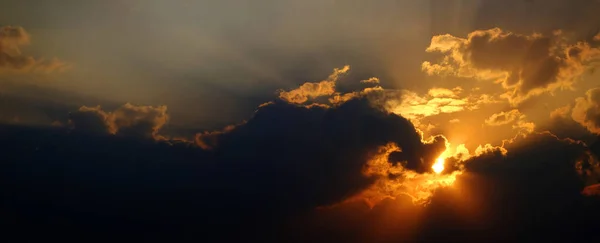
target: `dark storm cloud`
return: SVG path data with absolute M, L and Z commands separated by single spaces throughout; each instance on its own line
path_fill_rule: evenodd
M 168 230 L 189 229 L 185 227 L 231 226 L 233 231 L 256 229 L 249 223 L 255 221 L 257 227 L 316 207 L 341 201 L 369 186 L 375 178 L 363 174 L 364 167 L 369 159 L 380 147 L 392 142 L 403 148 L 402 156 L 408 163 L 408 168 L 423 172 L 429 166 L 423 160 L 435 157 L 439 146 L 445 139 L 436 139 L 434 144 L 423 144 L 420 135 L 409 121 L 401 117 L 373 107 L 365 98 L 351 100 L 333 108 L 317 106 L 305 107 L 278 101 L 260 107 L 252 118 L 244 123 L 215 134 L 215 141 L 210 150 L 204 150 L 187 142 L 147 139 L 153 137 L 166 119 L 162 108 L 126 105 L 111 112 L 95 107 L 84 107 L 70 115 L 72 127 L 36 128 L 4 126 L 0 137 L 2 150 L 2 178 L 13 185 L 2 190 L 13 195 L 2 209 L 8 213 L 25 222 L 40 222 L 44 218 L 55 224 L 60 216 L 83 230 L 124 230 L 132 225 L 160 226 Z M 134 136 L 120 133 L 125 129 L 135 130 Z
M 121 109 L 132 112 L 128 118 L 139 118 L 143 121 L 157 121 L 151 110 L 128 107 L 106 112 L 96 107 L 73 113 L 71 118 L 75 129 L 4 126 L 0 128 L 0 144 L 2 160 L 2 180 L 12 186 L 1 188 L 7 199 L 2 206 L 3 220 L 16 229 L 46 229 L 60 235 L 74 232 L 91 235 L 95 233 L 111 236 L 124 233 L 156 240 L 157 235 L 169 236 L 171 241 L 184 233 L 207 241 L 246 240 L 269 240 L 277 242 L 321 241 L 374 242 L 392 239 L 418 239 L 424 242 L 439 242 L 440 236 L 465 242 L 515 240 L 524 234 L 534 237 L 552 237 L 563 233 L 574 239 L 585 239 L 596 228 L 591 222 L 599 212 L 589 205 L 596 199 L 583 196 L 584 180 L 591 181 L 596 162 L 584 144 L 573 140 L 558 138 L 548 133 L 530 135 L 507 145 L 508 154 L 498 150 L 483 153 L 464 162 L 465 172 L 457 178 L 454 186 L 436 191 L 427 207 L 413 205 L 410 198 L 387 199 L 370 208 L 358 203 L 343 203 L 336 207 L 316 210 L 314 214 L 306 214 L 317 207 L 343 201 L 368 187 L 376 179 L 363 173 L 364 166 L 379 148 L 391 142 L 399 145 L 403 152 L 390 157 L 390 162 L 407 160 L 406 167 L 421 172 L 431 165 L 422 163 L 438 156 L 446 139 L 442 137 L 433 138 L 430 144 L 423 143 L 420 135 L 408 120 L 373 107 L 365 98 L 355 98 L 332 108 L 299 106 L 279 100 L 259 107 L 254 116 L 246 122 L 212 134 L 210 150 L 200 149 L 191 143 L 149 139 L 143 136 L 114 136 L 104 121 Z M 141 130 L 150 135 L 158 123 L 145 122 Z
M 370 210 L 366 204 L 353 202 L 330 208 L 318 210 L 297 224 L 292 223 L 300 233 L 294 236 L 297 242 L 312 239 L 327 239 L 322 242 L 488 242 L 525 242 L 529 240 L 545 241 L 592 242 L 599 240 L 596 232 L 600 227 L 594 223 L 600 215 L 598 208 L 599 198 L 586 196 L 593 193 L 595 187 L 585 187 L 585 171 L 592 171 L 597 164 L 597 160 L 589 154 L 587 147 L 579 142 L 567 139 L 559 139 L 548 133 L 540 133 L 531 135 L 506 146 L 509 151 L 505 156 L 501 153 L 487 153 L 465 161 L 465 172 L 459 176 L 452 187 L 438 189 L 434 194 L 429 205 L 424 207 L 412 205 L 409 198 L 400 197 L 383 201 Z

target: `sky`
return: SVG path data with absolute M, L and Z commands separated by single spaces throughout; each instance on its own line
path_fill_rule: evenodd
M 98 233 L 112 239 L 122 232 L 141 239 L 189 237 L 205 241 L 342 242 L 516 242 L 560 238 L 570 242 L 596 242 L 600 180 L 600 74 L 595 71 L 600 61 L 600 2 L 595 0 L 304 0 L 200 0 L 160 1 L 156 0 L 74 1 L 2 0 L 0 11 L 0 149 L 2 179 L 10 185 L 1 191 L 10 198 L 2 205 L 3 223 L 18 230 L 47 230 L 57 237 L 68 236 L 81 240 Z M 216 234 L 222 230 L 232 232 L 228 235 Z

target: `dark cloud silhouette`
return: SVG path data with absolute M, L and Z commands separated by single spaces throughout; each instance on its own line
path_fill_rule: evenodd
M 70 114 L 68 126 L 34 127 L 1 125 L 0 131 L 0 179 L 5 186 L 0 188 L 5 199 L 1 205 L 2 222 L 8 232 L 33 231 L 40 233 L 17 237 L 38 240 L 68 235 L 84 241 L 99 235 L 110 238 L 129 236 L 140 241 L 194 239 L 211 242 L 243 241 L 248 242 L 387 242 L 391 241 L 428 242 L 505 242 L 562 239 L 569 242 L 595 242 L 597 226 L 594 222 L 600 214 L 595 184 L 599 183 L 598 146 L 545 132 L 523 134 L 505 142 L 504 147 L 481 146 L 470 156 L 446 158 L 445 171 L 438 176 L 456 176 L 451 186 L 433 187 L 426 204 L 414 204 L 414 197 L 393 183 L 401 183 L 410 176 L 424 176 L 415 187 L 426 187 L 436 178 L 431 166 L 446 149 L 447 139 L 439 134 L 423 142 L 422 133 L 407 119 L 389 112 L 380 101 L 392 96 L 387 90 L 378 90 L 354 93 L 342 102 L 325 105 L 300 105 L 284 98 L 261 105 L 249 120 L 219 131 L 199 133 L 193 141 L 169 139 L 159 133 L 169 120 L 165 107 L 124 105 L 111 111 L 85 106 Z M 366 204 L 362 195 L 373 188 L 391 190 L 390 196 L 373 204 Z M 382 149 L 391 144 L 400 147 L 380 158 Z M 556 112 L 555 117 L 565 118 L 570 110 Z M 387 173 L 365 173 L 368 168 Z M 380 163 L 368 163 L 378 158 Z
M 279 219 L 298 214 L 319 206 L 339 202 L 363 190 L 377 178 L 363 174 L 364 166 L 379 148 L 391 142 L 397 144 L 404 149 L 401 154 L 407 162 L 407 168 L 425 172 L 439 151 L 439 143 L 446 141 L 441 136 L 429 144 L 421 141 L 421 135 L 408 120 L 374 107 L 364 98 L 357 98 L 332 108 L 317 106 L 305 107 L 278 101 L 260 107 L 250 120 L 216 135 L 217 143 L 209 150 L 203 150 L 188 142 L 149 139 L 154 132 L 163 125 L 162 109 L 127 105 L 108 113 L 97 107 L 84 107 L 70 115 L 73 127 L 36 128 L 5 126 L 2 130 L 3 179 L 13 185 L 4 189 L 4 193 L 15 193 L 2 209 L 15 217 L 5 220 L 21 220 L 29 227 L 28 223 L 73 224 L 84 232 L 98 230 L 126 230 L 131 225 L 141 228 L 129 231 L 139 233 L 145 226 L 163 228 L 169 232 L 197 227 L 229 227 L 233 230 L 251 232 L 251 221 L 262 227 L 276 226 Z M 123 127 L 137 131 L 134 136 L 122 132 Z
M 87 133 L 105 134 L 112 133 L 110 126 L 109 115 L 105 112 L 99 107 L 87 107 L 83 106 L 77 111 L 70 114 L 69 119 L 73 127 L 79 131 Z
M 155 240 L 185 237 L 214 242 L 231 240 L 289 242 L 320 242 L 343 241 L 352 242 L 402 240 L 429 242 L 449 241 L 476 242 L 483 240 L 491 242 L 520 241 L 526 236 L 538 239 L 561 236 L 577 240 L 593 239 L 596 226 L 593 222 L 599 214 L 593 197 L 583 195 L 585 181 L 591 182 L 598 164 L 585 144 L 569 139 L 560 139 L 550 133 L 532 134 L 507 144 L 508 153 L 491 149 L 463 162 L 465 172 L 458 176 L 453 186 L 436 190 L 427 205 L 415 205 L 408 196 L 382 200 L 372 208 L 358 201 L 344 201 L 368 187 L 377 179 L 362 172 L 367 161 L 383 146 L 391 142 L 399 145 L 403 151 L 390 157 L 389 163 L 406 160 L 405 167 L 418 172 L 428 172 L 433 159 L 439 155 L 446 140 L 439 135 L 426 144 L 408 120 L 372 106 L 366 98 L 357 98 L 331 108 L 316 106 L 305 107 L 278 101 L 264 105 L 246 122 L 214 135 L 217 139 L 209 151 L 188 142 L 150 139 L 146 137 L 112 135 L 103 120 L 108 114 L 95 109 L 76 112 L 83 117 L 74 118 L 75 130 L 65 127 L 42 127 L 0 126 L 1 170 L 5 199 L 1 207 L 7 229 L 46 231 L 55 235 L 83 236 L 82 240 L 98 234 L 110 237 L 126 235 Z M 148 133 L 153 126 L 143 126 Z M 19 237 L 41 237 L 37 234 Z M 95 132 L 84 133 L 83 128 Z

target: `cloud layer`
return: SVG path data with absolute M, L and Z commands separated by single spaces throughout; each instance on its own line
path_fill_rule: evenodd
M 249 120 L 221 131 L 198 134 L 195 142 L 156 139 L 168 120 L 165 107 L 124 105 L 112 111 L 105 111 L 99 107 L 82 107 L 71 115 L 71 127 L 37 128 L 1 125 L 2 178 L 12 185 L 1 190 L 12 195 L 2 207 L 7 221 L 18 220 L 24 223 L 10 227 L 48 228 L 61 235 L 65 230 L 113 236 L 119 232 L 138 237 L 172 237 L 183 234 L 197 238 L 214 237 L 224 241 L 229 240 L 292 242 L 321 241 L 376 242 L 384 240 L 438 242 L 441 236 L 463 242 L 477 242 L 487 238 L 497 241 L 514 241 L 526 236 L 555 239 L 558 233 L 576 239 L 587 239 L 595 229 L 591 223 L 599 213 L 594 207 L 593 187 L 585 188 L 587 184 L 598 183 L 598 162 L 586 144 L 570 139 L 561 139 L 549 133 L 533 133 L 510 140 L 502 147 L 482 145 L 472 154 L 462 146 L 449 153 L 449 142 L 444 136 L 435 136 L 426 140 L 409 120 L 382 108 L 371 95 L 357 96 L 331 106 L 297 104 L 294 100 L 280 99 L 260 106 Z M 438 175 L 432 173 L 432 166 L 440 157 L 445 159 L 445 172 Z M 456 96 L 453 92 L 438 89 L 430 92 L 431 97 Z M 237 233 L 225 235 L 218 233 L 225 229 Z M 148 233 L 148 227 L 158 229 Z

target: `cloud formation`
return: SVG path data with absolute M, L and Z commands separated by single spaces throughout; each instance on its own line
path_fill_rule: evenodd
M 485 124 L 489 125 L 490 126 L 496 126 L 507 125 L 525 116 L 517 109 L 514 109 L 507 112 L 502 112 L 494 114 L 487 119 L 485 120 Z
M 462 77 L 490 80 L 501 83 L 506 92 L 503 96 L 513 104 L 518 104 L 532 96 L 538 95 L 544 92 L 550 92 L 560 88 L 570 88 L 579 76 L 597 64 L 600 57 L 600 50 L 591 46 L 585 42 L 570 44 L 565 41 L 560 32 L 555 32 L 554 36 L 544 36 L 540 34 L 524 35 L 514 33 L 497 28 L 472 32 L 465 38 L 457 37 L 449 34 L 434 36 L 426 51 L 439 53 L 443 54 L 443 58 L 438 64 L 427 61 L 422 64 L 422 70 L 430 75 L 450 75 Z
M 146 100 L 159 93 L 166 106 L 115 105 L 108 102 L 71 98 L 65 109 L 32 93 L 31 106 L 50 115 L 33 127 L 22 113 L 4 114 L 14 125 L 0 124 L 0 193 L 5 196 L 0 204 L 0 222 L 7 233 L 19 234 L 17 240 L 45 241 L 57 235 L 82 235 L 86 237 L 132 238 L 136 241 L 310 242 L 598 242 L 600 203 L 598 192 L 600 141 L 574 136 L 577 127 L 588 137 L 598 125 L 596 91 L 552 112 L 550 123 L 545 123 L 551 110 L 573 100 L 545 96 L 527 100 L 536 95 L 568 88 L 579 91 L 576 80 L 598 60 L 597 29 L 577 43 L 569 31 L 588 32 L 600 18 L 597 0 L 507 0 L 355 1 L 350 5 L 334 1 L 257 1 L 246 4 L 233 1 L 215 1 L 207 7 L 166 3 L 85 4 L 85 9 L 63 8 L 20 21 L 40 29 L 78 25 L 76 33 L 56 39 L 82 44 L 56 48 L 87 61 L 89 78 L 102 78 L 109 69 L 107 93 L 125 77 L 144 78 L 149 90 L 127 98 L 127 92 L 118 92 L 119 99 Z M 59 70 L 51 67 L 35 69 L 44 62 L 23 53 L 31 39 L 23 29 L 2 35 L 1 56 L 0 71 Z M 222 106 L 195 114 L 188 107 L 203 106 L 196 89 L 189 89 L 189 81 L 162 91 L 161 80 L 168 76 L 177 79 L 197 79 L 211 96 L 203 99 Z M 265 88 L 291 77 L 317 82 L 286 86 L 267 102 Z M 456 76 L 451 78 L 422 77 L 418 66 L 424 59 L 423 44 L 442 59 L 423 64 L 425 73 Z M 303 77 L 325 72 L 342 61 L 354 65 L 337 68 L 325 79 Z M 127 32 L 127 38 L 110 41 L 82 37 L 81 31 L 111 38 Z M 24 110 L 0 91 L 0 106 Z M 225 115 L 240 99 L 249 111 Z M 165 138 L 170 132 L 196 137 L 178 142 Z M 190 22 L 217 24 L 197 34 Z M 167 127 L 174 107 L 184 114 L 182 119 Z M 223 130 L 200 130 L 205 121 L 219 123 Z M 434 37 L 430 43 L 421 43 L 427 33 L 452 33 Z M 491 80 L 487 82 L 465 83 L 464 77 Z M 88 80 L 79 88 L 95 89 L 94 80 Z M 159 71 L 151 75 L 137 75 L 138 69 Z M 106 22 L 96 17 L 126 15 Z M 360 76 L 348 83 L 340 81 L 347 75 Z M 166 28 L 143 28 L 145 22 Z M 97 12 L 82 22 L 70 21 Z M 240 5 L 239 12 L 229 10 L 232 3 Z M 222 67 L 234 71 L 221 77 Z M 486 28 L 462 37 L 467 30 Z M 198 116 L 202 123 L 190 122 L 191 116 Z M 17 13 L 3 16 L 8 19 L 21 16 Z M 402 88 L 384 88 L 386 82 Z M 228 83 L 203 81 L 229 79 Z M 192 91 L 194 98 L 179 94 Z M 550 32 L 560 26 L 565 32 Z M 65 110 L 75 111 L 67 119 Z M 171 129 L 183 123 L 189 127 Z M 506 107 L 506 98 L 514 107 Z M 95 107 L 80 104 L 104 104 Z M 499 25 L 503 29 L 487 29 Z
M 425 139 L 409 120 L 373 103 L 376 97 L 386 94 L 385 90 L 354 97 L 333 106 L 305 106 L 279 99 L 262 105 L 247 122 L 215 132 L 197 134 L 195 146 L 190 143 L 168 143 L 159 139 L 136 139 L 155 137 L 168 120 L 165 107 L 124 105 L 110 112 L 98 107 L 82 107 L 71 115 L 71 124 L 75 132 L 61 127 L 37 128 L 0 126 L 0 147 L 3 163 L 0 171 L 11 187 L 2 187 L 3 192 L 13 195 L 2 208 L 9 222 L 16 217 L 26 222 L 41 223 L 43 227 L 76 230 L 83 232 L 122 232 L 154 238 L 158 235 L 168 237 L 189 233 L 226 240 L 274 239 L 279 242 L 338 241 L 376 242 L 380 239 L 403 241 L 437 242 L 444 232 L 461 242 L 479 242 L 483 239 L 513 241 L 521 236 L 517 229 L 528 229 L 528 234 L 542 237 L 549 232 L 578 232 L 574 237 L 583 237 L 594 228 L 589 224 L 597 213 L 589 205 L 592 187 L 585 190 L 587 183 L 597 183 L 598 162 L 584 143 L 570 139 L 561 139 L 549 133 L 535 133 L 509 141 L 501 147 L 489 144 L 481 145 L 471 154 L 464 145 L 453 146 L 441 135 Z M 428 94 L 432 100 L 461 95 L 437 88 Z M 440 158 L 444 159 L 445 172 L 434 175 L 432 165 Z M 223 236 L 220 232 L 223 228 L 237 233 Z M 64 218 L 75 225 L 62 228 Z M 552 224 L 558 224 L 563 228 L 547 231 Z M 162 230 L 149 232 L 146 227 L 155 227 Z M 498 230 L 480 232 L 481 227 Z M 340 226 L 342 234 L 332 234 Z M 342 217 L 333 217 L 342 210 Z M 357 227 L 354 231 L 343 227 Z
M 312 99 L 311 105 L 316 105 L 325 107 L 336 106 L 353 99 L 362 98 L 366 98 L 373 105 L 382 109 L 402 116 L 407 118 L 421 130 L 431 130 L 434 126 L 431 124 L 425 125 L 420 123 L 423 118 L 434 116 L 441 114 L 447 114 L 465 111 L 471 111 L 479 109 L 485 105 L 499 103 L 500 101 L 489 95 L 484 93 L 474 91 L 465 93 L 461 87 L 448 88 L 436 87 L 429 89 L 427 93 L 422 95 L 409 90 L 387 89 L 379 85 L 379 79 L 375 77 L 360 81 L 361 83 L 374 84 L 375 86 L 363 88 L 362 90 L 343 93 L 337 91 L 335 85 L 339 75 L 346 73 L 349 69 L 349 65 L 342 68 L 336 68 L 327 80 L 322 81 L 318 83 L 305 83 L 298 88 L 288 91 L 279 91 L 279 98 L 286 102 L 293 104 L 303 104 Z
M 600 135 L 600 88 L 595 88 L 587 91 L 585 97 L 576 98 L 575 105 L 572 110 L 572 118 L 577 122 L 588 129 L 591 132 Z
M 42 72 L 63 71 L 69 67 L 69 65 L 55 58 L 49 60 L 43 59 L 37 59 L 22 53 L 20 47 L 30 44 L 30 35 L 22 27 L 4 26 L 0 28 L 0 71 L 29 71 Z
M 156 107 L 150 106 L 136 106 L 128 103 L 111 112 L 104 111 L 100 106 L 94 107 L 83 106 L 77 111 L 70 114 L 70 124 L 78 131 L 97 134 L 111 134 L 115 135 L 145 138 L 157 138 L 159 130 L 168 122 L 167 106 L 161 106 Z
M 536 126 L 533 122 L 527 121 L 526 116 L 517 109 L 513 109 L 509 111 L 503 111 L 499 113 L 493 114 L 483 122 L 488 126 L 502 126 L 512 124 L 512 128 L 519 130 L 519 135 L 525 135 L 531 133 L 535 130 Z
M 308 82 L 295 89 L 288 91 L 279 91 L 279 97 L 284 100 L 291 103 L 300 104 L 304 103 L 311 99 L 317 98 L 323 96 L 329 96 L 335 94 L 335 88 L 338 78 L 342 75 L 346 73 L 350 70 L 350 66 L 347 65 L 342 68 L 338 69 L 339 68 L 334 69 L 333 73 L 325 80 L 318 82 Z
M 253 117 L 246 122 L 221 132 L 209 133 L 215 142 L 205 142 L 203 133 L 197 147 L 185 143 L 171 144 L 158 140 L 137 138 L 154 136 L 166 121 L 166 107 L 135 106 L 127 104 L 112 111 L 105 111 L 99 107 L 83 107 L 70 115 L 73 131 L 60 127 L 44 128 L 0 127 L 3 134 L 0 138 L 1 148 L 22 148 L 17 150 L 3 149 L 3 173 L 15 175 L 2 177 L 18 184 L 25 181 L 45 194 L 29 193 L 19 194 L 12 198 L 6 209 L 32 222 L 39 220 L 36 215 L 25 216 L 25 212 L 33 209 L 20 202 L 34 200 L 54 214 L 54 208 L 61 210 L 60 217 L 72 218 L 81 230 L 105 230 L 109 227 L 130 227 L 115 223 L 101 224 L 115 220 L 127 225 L 136 225 L 137 219 L 149 225 L 163 225 L 162 229 L 183 230 L 190 226 L 210 225 L 210 230 L 232 224 L 240 225 L 229 229 L 239 232 L 264 232 L 265 224 L 275 223 L 319 206 L 334 204 L 360 192 L 384 175 L 377 173 L 365 173 L 365 168 L 381 147 L 390 144 L 402 149 L 394 151 L 393 161 L 414 174 L 431 173 L 431 165 L 444 148 L 446 140 L 440 136 L 425 142 L 412 123 L 405 118 L 373 106 L 365 97 L 352 99 L 334 107 L 312 106 L 300 106 L 279 100 L 259 107 Z M 51 175 L 58 171 L 64 171 L 59 187 Z M 42 171 L 43 175 L 28 173 L 32 169 Z M 46 163 L 50 156 L 55 163 Z
M 379 84 L 380 82 L 379 78 L 375 77 L 371 77 L 371 78 L 364 80 L 359 81 L 362 83 L 366 83 Z
M 573 109 L 572 105 L 567 105 L 565 106 L 559 107 L 550 112 L 549 120 L 543 123 L 538 124 L 536 130 L 541 131 L 548 131 L 560 138 L 571 138 L 577 140 L 583 141 L 589 145 L 593 144 L 597 139 L 597 135 L 595 135 L 586 128 L 572 118 L 572 113 Z
M 400 195 L 382 200 L 373 206 L 359 201 L 350 201 L 331 208 L 323 208 L 314 212 L 307 220 L 293 225 L 304 230 L 293 237 L 300 237 L 299 241 L 329 237 L 328 241 L 361 242 L 388 242 L 392 239 L 401 242 L 482 242 L 516 242 L 531 238 L 549 240 L 564 239 L 568 241 L 594 242 L 597 238 L 593 224 L 600 212 L 594 205 L 599 200 L 586 195 L 594 195 L 595 186 L 585 187 L 580 168 L 587 167 L 588 171 L 599 162 L 591 155 L 584 144 L 571 140 L 558 138 L 548 133 L 540 133 L 517 139 L 506 147 L 510 151 L 490 150 L 464 160 L 464 173 L 455 176 L 452 186 L 438 188 L 432 192 L 430 203 L 425 207 L 412 204 L 409 196 Z M 388 185 L 389 192 L 398 189 Z
M 397 91 L 399 97 L 387 97 L 384 102 L 390 111 L 411 119 L 416 120 L 423 118 L 445 113 L 448 114 L 463 111 L 471 111 L 479 109 L 484 105 L 497 103 L 498 101 L 485 94 L 462 94 L 462 90 L 459 86 L 453 89 L 437 88 L 430 89 L 427 94 L 421 96 L 415 92 L 405 90 Z

